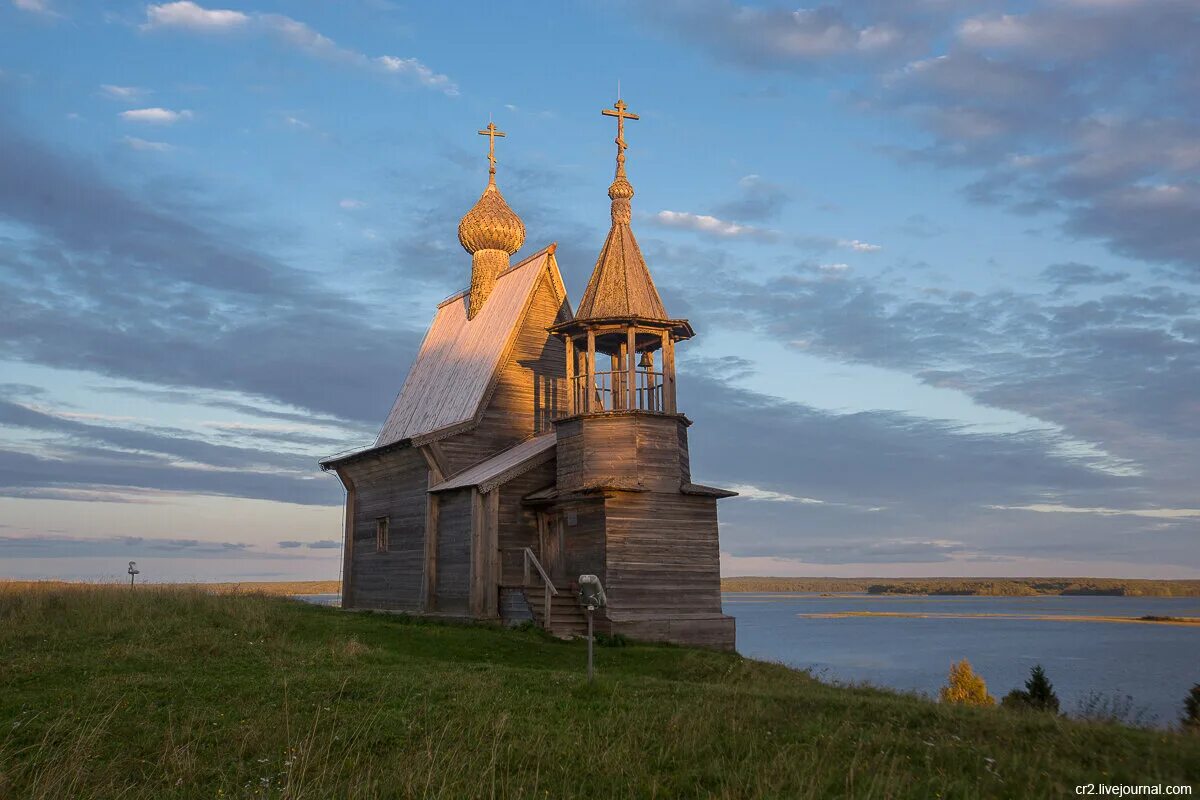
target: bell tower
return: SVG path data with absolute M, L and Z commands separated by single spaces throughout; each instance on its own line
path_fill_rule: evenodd
M 611 227 L 574 319 L 550 329 L 566 343 L 567 414 L 557 422 L 560 453 L 559 491 L 595 488 L 651 488 L 675 491 L 690 480 L 687 458 L 686 418 L 677 411 L 674 345 L 695 335 L 688 321 L 669 317 L 631 229 L 631 200 L 635 192 L 625 172 L 625 121 L 639 119 L 620 98 L 612 108 L 601 112 L 617 119 L 616 175 L 608 191 L 611 202 Z M 578 447 L 591 456 L 576 462 L 569 454 Z

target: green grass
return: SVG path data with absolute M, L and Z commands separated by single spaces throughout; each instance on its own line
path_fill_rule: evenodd
M 1076 722 L 1027 713 L 951 707 L 878 689 L 830 687 L 794 670 L 724 654 L 663 646 L 635 645 L 597 649 L 598 680 L 590 687 L 583 678 L 584 644 L 549 640 L 536 631 L 425 623 L 397 616 L 348 613 L 260 595 L 218 596 L 191 589 L 83 587 L 0 593 L 0 798 L 429 797 L 603 798 L 608 797 L 1067 797 L 1082 783 L 1196 783 L 1200 778 L 1200 737 Z

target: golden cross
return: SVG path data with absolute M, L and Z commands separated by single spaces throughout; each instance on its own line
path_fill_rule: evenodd
M 617 99 L 613 109 L 602 109 L 602 115 L 617 117 L 618 123 L 618 130 L 615 142 L 618 148 L 617 160 L 619 173 L 623 173 L 625 159 L 624 150 L 628 148 L 624 138 L 624 123 L 625 119 L 639 120 L 639 116 L 626 110 L 629 106 L 621 99 Z
M 488 156 L 490 181 L 494 181 L 496 170 L 495 145 L 495 138 L 499 137 L 503 138 L 507 135 L 503 132 L 499 131 L 493 122 L 489 121 L 486 129 L 478 131 L 478 135 L 484 135 L 489 137 L 489 152 Z

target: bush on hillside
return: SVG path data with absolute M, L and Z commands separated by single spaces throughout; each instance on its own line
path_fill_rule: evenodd
M 1200 683 L 1193 686 L 1184 701 L 1184 713 L 1181 719 L 1181 725 L 1185 731 L 1200 734 Z
M 1059 700 L 1041 665 L 1035 665 L 1031 670 L 1030 678 L 1026 681 L 1024 690 L 1015 689 L 1003 698 L 1001 705 L 1006 708 L 1018 710 L 1032 710 L 1058 713 L 1060 708 Z
M 948 684 L 940 689 L 939 696 L 942 702 L 958 704 L 981 706 L 994 706 L 996 701 L 988 692 L 984 680 L 974 672 L 967 659 L 952 665 L 950 670 Z

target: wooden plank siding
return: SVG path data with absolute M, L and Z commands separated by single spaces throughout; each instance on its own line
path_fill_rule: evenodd
M 448 475 L 453 475 L 531 436 L 551 430 L 550 420 L 565 406 L 565 346 L 562 341 L 548 335 L 546 328 L 567 317 L 569 308 L 557 294 L 550 273 L 544 272 L 532 296 L 529 308 L 513 340 L 511 352 L 501 366 L 494 388 L 477 426 L 473 429 L 439 441 L 441 451 L 447 461 Z
M 713 498 L 672 493 L 613 492 L 605 497 L 604 516 L 607 534 L 606 553 L 606 572 L 610 619 L 644 616 L 664 616 L 721 613 L 719 554 L 716 502 Z
M 445 493 L 440 496 L 438 505 L 436 555 L 437 566 L 435 585 L 438 612 L 465 613 L 469 611 L 471 568 L 472 509 L 474 490 L 469 488 Z
M 352 509 L 353 533 L 348 542 L 350 574 L 350 607 L 408 610 L 420 610 L 424 605 L 423 580 L 425 564 L 424 547 L 428 469 L 425 460 L 416 450 L 406 448 L 386 452 L 344 465 L 339 469 L 354 486 Z M 376 552 L 376 522 L 381 516 L 389 519 L 389 547 L 387 552 Z
M 525 496 L 554 482 L 556 469 L 555 462 L 551 460 L 509 481 L 498 488 L 498 545 L 500 553 L 500 571 L 499 582 L 501 586 L 517 586 L 523 582 L 523 556 L 518 550 L 525 547 L 531 548 L 541 561 L 545 564 L 538 533 L 537 511 L 523 504 L 522 500 Z
M 679 417 L 637 412 L 624 412 L 574 418 L 558 422 L 558 488 L 564 492 L 600 487 L 639 488 L 660 491 L 677 491 L 683 482 L 687 463 L 685 422 Z

